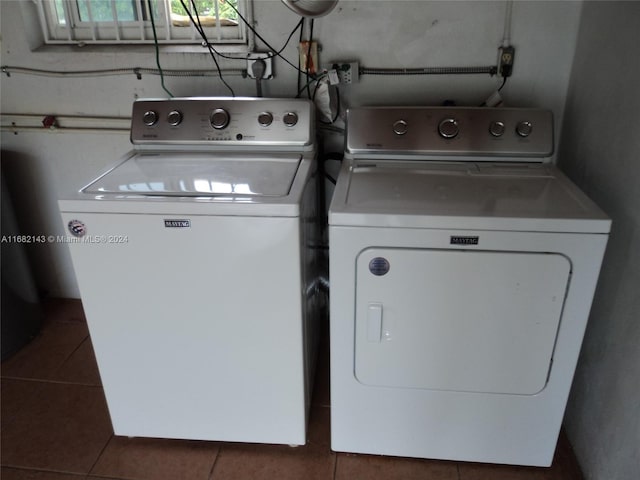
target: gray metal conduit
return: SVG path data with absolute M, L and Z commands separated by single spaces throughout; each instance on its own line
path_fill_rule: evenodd
M 3 73 L 10 77 L 12 73 L 41 76 L 56 77 L 92 77 L 122 75 L 136 75 L 139 80 L 143 74 L 152 75 L 160 75 L 160 70 L 152 68 L 145 68 L 135 67 L 115 69 L 68 71 L 57 71 L 11 66 L 5 65 L 0 68 Z M 377 68 L 359 67 L 359 75 L 445 75 L 480 74 L 497 75 L 497 66 L 480 66 L 478 67 L 431 67 L 409 68 Z M 165 76 L 184 77 L 218 76 L 218 71 L 213 69 L 201 69 L 179 70 L 163 69 L 162 72 Z M 222 69 L 223 75 L 242 76 L 246 75 L 246 71 L 242 69 Z
M 135 75 L 139 80 L 144 75 L 160 75 L 160 70 L 155 68 L 127 67 L 129 68 L 88 70 L 64 71 L 47 70 L 4 65 L 0 68 L 2 72 L 8 76 L 12 74 L 21 74 L 51 77 L 74 77 L 78 78 L 125 75 Z M 163 76 L 184 77 L 194 77 L 215 76 L 219 75 L 217 69 L 181 69 L 177 70 L 167 69 L 162 69 Z M 223 75 L 243 76 L 245 71 L 242 69 L 222 69 Z
M 55 133 L 60 133 L 65 132 L 70 133 L 75 132 L 94 133 L 129 133 L 131 118 L 127 117 L 76 115 L 34 114 L 10 113 L 3 113 L 1 117 L 1 130 L 16 133 L 24 131 Z
M 472 74 L 487 74 L 492 76 L 497 74 L 497 66 L 481 66 L 479 67 L 433 67 L 411 68 L 372 68 L 362 67 L 358 70 L 360 75 L 395 75 L 399 76 L 404 75 L 449 75 Z

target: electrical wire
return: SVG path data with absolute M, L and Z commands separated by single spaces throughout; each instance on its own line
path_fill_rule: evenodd
M 153 32 L 155 51 L 156 64 L 160 73 L 161 85 L 163 89 L 170 97 L 175 96 L 166 88 L 164 80 L 164 75 L 160 64 L 159 53 L 159 47 L 154 17 L 153 10 L 151 3 L 151 0 L 147 0 L 147 4 Z
M 310 65 L 312 62 L 312 55 L 311 57 L 313 35 L 314 25 L 314 21 L 313 17 L 310 21 L 310 29 L 308 41 L 308 45 L 306 58 L 305 65 L 305 69 L 307 81 L 309 81 L 310 77 Z M 309 85 L 307 82 L 307 94 L 309 99 L 313 98 L 312 97 Z M 316 91 L 319 84 L 319 81 L 316 87 Z M 316 67 L 314 64 L 314 70 Z M 315 92 L 314 95 L 315 98 Z
M 194 19 L 188 7 L 185 3 L 184 0 L 180 0 L 180 3 L 190 19 L 196 30 L 204 40 L 207 47 L 216 67 L 219 77 L 222 82 L 227 88 L 230 92 L 233 97 L 235 97 L 235 93 L 229 85 L 224 79 L 223 75 L 217 60 L 215 57 L 214 50 L 208 40 L 200 22 L 198 12 L 194 0 L 191 0 L 192 5 L 197 17 L 197 23 Z
M 268 49 L 274 52 L 276 54 L 273 56 L 278 56 L 293 68 L 297 71 L 305 74 L 305 72 L 298 67 L 292 63 L 285 57 L 280 53 L 284 48 L 282 50 L 278 51 L 267 42 L 253 27 L 240 13 L 231 3 L 227 3 L 237 14 L 238 16 L 252 32 L 258 38 L 266 45 Z
M 301 94 L 302 90 L 301 89 L 301 69 L 300 69 L 302 66 L 300 62 L 300 55 L 298 55 L 298 65 L 299 69 L 297 73 L 297 92 L 296 98 L 299 98 Z M 306 19 L 306 17 L 302 17 L 303 26 L 300 30 L 299 40 L 298 45 L 301 45 L 303 40 L 304 28 L 304 23 Z
M 216 66 L 216 68 L 219 74 L 219 77 L 222 82 L 229 90 L 232 96 L 235 97 L 235 93 L 228 83 L 224 80 L 221 69 L 216 59 L 214 54 L 215 50 L 211 44 L 206 36 L 205 31 L 201 23 L 195 0 L 190 0 L 193 7 L 201 34 L 202 37 L 206 44 L 212 58 Z
M 317 93 L 321 84 L 321 82 L 319 78 L 316 82 L 313 93 L 311 97 L 312 100 L 315 101 Z
M 496 90 L 499 92 L 502 90 L 506 83 L 508 78 L 507 76 L 504 76 L 503 79 L 501 86 Z
M 321 123 L 317 128 L 321 130 L 339 134 L 344 135 L 345 131 L 345 129 L 343 128 L 337 127 L 331 124 L 327 123 Z
M 268 56 L 268 58 L 272 58 L 281 54 L 288 45 L 294 33 L 303 25 L 304 19 L 303 17 L 296 25 L 289 35 L 285 43 L 281 49 L 277 51 L 272 53 L 270 52 Z
M 207 46 L 219 72 L 221 71 L 217 61 L 216 62 L 215 55 L 228 59 L 241 60 L 245 60 L 245 57 L 229 56 L 217 51 L 209 41 L 201 24 L 198 11 L 194 0 L 190 0 L 197 19 L 195 21 L 183 0 L 179 0 L 192 23 L 205 42 Z M 284 44 L 280 49 L 275 49 L 261 36 L 257 32 L 232 4 L 227 4 L 232 8 L 251 31 L 272 51 L 264 58 L 272 58 L 278 56 L 298 70 L 301 70 L 294 66 L 284 57 L 281 54 L 288 45 L 295 32 L 303 26 L 304 17 L 299 21 L 292 30 Z M 235 94 L 231 88 L 224 80 L 220 72 L 220 77 L 223 82 L 231 92 L 233 97 Z
M 307 41 L 307 50 L 305 58 L 305 65 L 300 65 L 300 55 L 298 61 L 299 72 L 298 73 L 298 90 L 295 98 L 299 98 L 306 89 L 308 98 L 314 100 L 318 89 L 320 86 L 320 80 L 327 75 L 322 73 L 319 77 L 315 73 L 311 75 L 309 71 L 312 58 L 311 54 L 314 23 L 314 19 L 310 19 L 309 32 L 309 37 Z M 306 76 L 306 82 L 301 89 L 300 84 L 301 72 Z M 300 34 L 300 39 L 299 44 L 302 45 L 303 31 L 305 29 L 301 29 Z M 316 84 L 312 95 L 311 91 L 311 85 L 316 80 Z
M 228 59 L 239 60 L 246 60 L 246 57 L 241 57 L 226 55 L 221 52 L 217 51 L 209 41 L 202 26 L 194 0 L 191 0 L 194 12 L 196 13 L 197 23 L 194 19 L 183 0 L 179 0 L 192 23 L 205 42 L 214 61 L 219 73 L 221 70 L 215 58 L 215 55 Z M 262 38 L 248 22 L 231 3 L 227 3 L 238 15 L 251 31 L 263 41 L 271 51 L 265 58 L 271 58 L 279 56 L 289 63 L 287 59 L 280 54 L 285 50 L 294 34 L 298 29 L 302 27 L 304 19 L 301 19 L 292 30 L 284 44 L 280 49 L 276 50 Z M 231 88 L 224 80 L 220 72 L 220 77 L 223 82 L 231 92 L 233 97 L 235 94 Z
M 337 180 L 328 173 L 326 172 L 324 172 L 324 175 L 326 179 L 330 181 L 333 185 L 335 185 L 337 184 Z
M 298 90 L 297 94 L 294 98 L 300 98 L 301 94 L 314 82 L 318 82 L 315 88 L 314 87 L 314 91 L 317 90 L 319 84 L 321 80 L 327 76 L 328 75 L 324 73 L 322 74 L 316 78 L 311 78 L 308 83 L 307 83 L 300 88 Z
M 269 52 L 262 58 L 273 58 L 279 56 L 285 50 L 294 34 L 303 24 L 305 18 L 302 18 L 296 25 L 290 33 L 286 41 L 282 47 L 278 50 L 274 52 Z M 230 55 L 224 53 L 217 50 L 212 46 L 215 53 L 219 56 L 226 59 L 239 60 L 246 60 L 246 57 L 242 56 L 242 57 Z M 302 35 L 302 29 L 301 32 Z
M 329 180 L 332 184 L 336 185 L 337 179 L 328 173 L 324 165 L 328 161 L 337 161 L 341 163 L 343 162 L 344 156 L 343 154 L 336 152 L 328 152 L 319 156 L 319 164 L 322 168 L 322 172 L 327 180 Z

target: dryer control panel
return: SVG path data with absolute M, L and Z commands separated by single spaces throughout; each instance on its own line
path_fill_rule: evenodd
M 528 159 L 549 157 L 553 152 L 553 119 L 551 111 L 538 109 L 452 107 L 364 107 L 349 110 L 347 116 L 348 127 L 347 132 L 346 152 L 353 155 L 368 154 L 411 156 L 430 155 L 488 157 L 495 162 L 497 157 L 522 157 Z
M 308 146 L 314 143 L 314 122 L 313 103 L 304 99 L 231 98 L 223 97 L 193 97 L 189 98 L 154 99 L 137 100 L 133 105 L 131 135 L 132 144 L 172 145 L 195 145 L 199 144 L 217 146 L 245 145 L 262 146 Z

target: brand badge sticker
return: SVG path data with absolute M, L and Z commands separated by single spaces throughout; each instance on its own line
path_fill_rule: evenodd
M 165 219 L 164 222 L 164 226 L 167 228 L 189 228 L 191 227 L 190 220 L 186 219 Z
M 79 238 L 84 236 L 86 233 L 86 227 L 84 223 L 82 221 L 73 219 L 75 220 L 71 220 L 68 224 L 68 228 L 71 234 L 74 236 Z
M 478 245 L 479 243 L 479 237 L 477 236 L 451 236 L 450 239 L 450 244 L 453 245 Z

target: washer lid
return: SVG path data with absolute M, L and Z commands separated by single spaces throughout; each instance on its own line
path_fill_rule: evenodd
M 289 195 L 302 156 L 295 154 L 272 156 L 254 156 L 226 154 L 216 154 L 195 152 L 191 153 L 143 152 L 134 155 L 81 190 L 86 193 L 101 194 L 127 194 L 147 196 L 210 197 L 224 196 L 263 197 L 284 197 Z
M 537 164 L 480 164 L 468 162 L 431 163 L 419 162 L 368 162 L 361 160 L 351 166 L 345 165 L 336 188 L 330 210 L 329 223 L 333 225 L 467 229 L 607 233 L 610 229 L 610 219 L 554 166 Z

